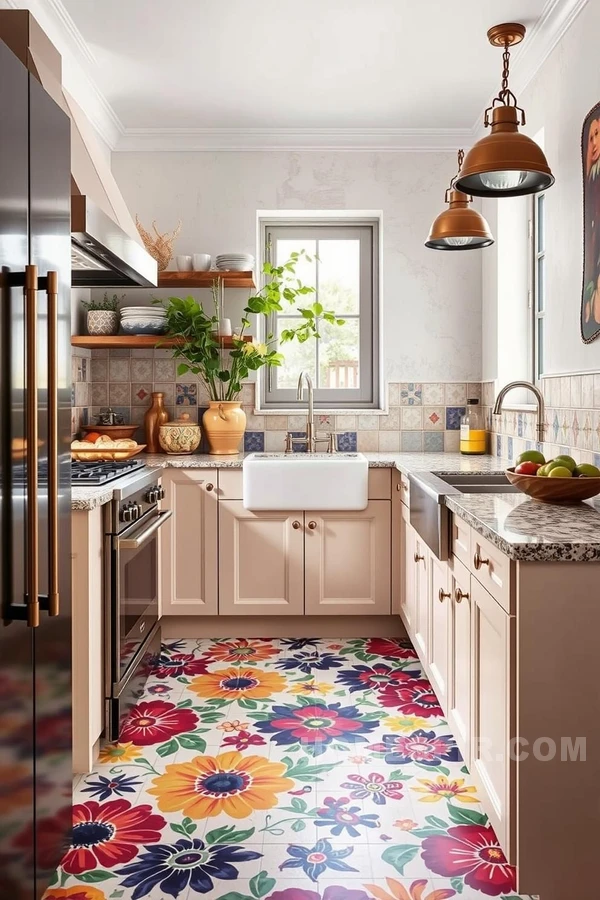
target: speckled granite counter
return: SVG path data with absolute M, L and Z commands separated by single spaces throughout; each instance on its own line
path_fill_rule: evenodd
M 522 494 L 477 494 L 447 495 L 446 506 L 463 519 L 512 559 L 524 561 L 585 561 L 600 560 L 600 502 L 596 500 L 570 506 L 539 503 Z
M 600 560 L 600 499 L 573 506 L 561 506 L 538 503 L 521 494 L 467 494 L 454 493 L 446 495 L 446 506 L 494 543 L 504 553 L 515 560 L 544 561 L 583 561 Z M 434 472 L 439 474 L 479 472 L 502 472 L 508 463 L 493 456 L 464 457 L 457 453 L 380 453 L 365 453 L 371 467 L 396 468 L 405 474 L 413 472 Z M 176 456 L 157 454 L 140 456 L 148 466 L 158 468 L 242 468 L 244 453 L 230 458 L 200 454 Z M 72 510 L 90 510 L 112 500 L 111 485 L 93 487 L 73 487 L 72 492 Z

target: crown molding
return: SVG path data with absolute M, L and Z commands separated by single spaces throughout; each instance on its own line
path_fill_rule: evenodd
M 511 87 L 517 96 L 521 95 L 539 71 L 554 49 L 573 23 L 576 18 L 587 4 L 589 0 L 547 0 L 540 17 L 532 28 L 527 33 L 524 41 L 511 52 Z M 479 139 L 485 132 L 482 113 L 475 122 L 472 130 L 475 139 Z M 498 68 L 498 85 L 500 85 L 501 57 L 499 53 Z M 497 92 L 491 96 L 486 106 L 490 105 Z
M 182 129 L 165 128 L 161 129 L 125 129 L 115 148 L 118 152 L 205 151 L 417 151 L 424 152 L 453 151 L 464 143 L 470 144 L 473 139 L 472 131 L 465 129 L 428 129 L 392 128 L 370 129 L 279 129 L 259 128 L 237 129 L 186 128 Z

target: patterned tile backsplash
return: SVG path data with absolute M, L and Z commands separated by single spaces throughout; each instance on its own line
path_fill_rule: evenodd
M 493 433 L 492 446 L 494 454 L 514 460 L 523 450 L 537 448 L 548 458 L 563 453 L 568 453 L 581 462 L 588 462 L 600 466 L 600 374 L 544 377 L 540 382 L 546 405 L 545 416 L 545 442 L 538 443 L 536 430 L 537 416 L 535 412 L 506 409 L 498 418 L 492 416 L 495 388 L 493 381 L 483 383 L 483 405 L 488 426 Z
M 388 452 L 419 450 L 434 452 L 457 450 L 459 421 L 466 397 L 481 396 L 481 385 L 477 383 L 436 383 L 394 382 L 387 385 L 388 412 L 384 415 L 365 411 L 315 416 L 317 429 L 324 432 L 337 431 L 339 450 L 379 451 Z M 162 391 L 165 395 L 165 406 L 173 419 L 185 411 L 195 421 L 200 421 L 208 400 L 205 388 L 191 376 L 177 377 L 175 362 L 168 356 L 169 350 L 145 350 L 91 351 L 91 358 L 85 358 L 86 368 L 82 373 L 75 355 L 73 373 L 74 397 L 79 399 L 73 419 L 74 432 L 109 404 L 131 422 L 140 426 L 136 435 L 138 441 L 143 442 L 143 422 L 152 391 Z M 297 433 L 304 433 L 306 416 L 302 410 L 292 415 L 254 413 L 254 384 L 244 384 L 241 401 L 248 418 L 244 444 L 246 450 L 282 450 L 287 430 Z

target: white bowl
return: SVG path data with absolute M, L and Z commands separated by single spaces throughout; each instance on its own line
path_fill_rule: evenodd
M 124 332 L 128 334 L 162 334 L 166 332 L 167 328 L 167 324 L 164 319 L 155 317 L 142 316 L 136 317 L 132 316 L 121 319 L 121 326 Z
M 194 253 L 193 256 L 193 271 L 206 271 L 210 270 L 211 264 L 211 258 L 210 254 L 202 253 Z

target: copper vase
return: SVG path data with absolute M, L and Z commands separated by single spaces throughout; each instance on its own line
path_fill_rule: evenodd
M 144 419 L 144 423 L 146 438 L 146 449 L 148 453 L 161 453 L 162 449 L 159 442 L 159 427 L 168 421 L 169 415 L 164 406 L 164 393 L 160 392 L 152 392 L 152 402 L 145 415 Z

